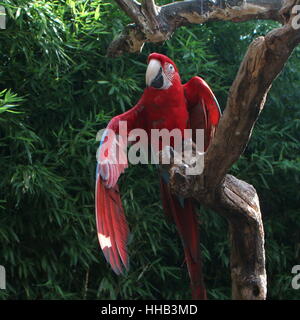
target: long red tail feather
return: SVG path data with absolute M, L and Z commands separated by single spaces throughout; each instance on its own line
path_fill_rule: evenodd
M 161 189 L 164 211 L 168 217 L 173 217 L 174 221 L 175 222 L 184 248 L 185 258 L 187 265 L 191 282 L 192 298 L 198 300 L 207 299 L 205 286 L 203 280 L 201 256 L 199 231 L 196 213 L 193 204 L 192 199 L 185 199 L 183 207 L 176 197 L 172 195 L 167 184 L 165 184 L 161 179 Z

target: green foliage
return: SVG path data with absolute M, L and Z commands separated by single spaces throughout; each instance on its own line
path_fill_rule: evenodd
M 1 162 L 0 201 L 0 264 L 7 268 L 7 291 L 0 290 L 0 299 L 181 299 L 190 297 L 188 277 L 183 261 L 183 251 L 174 226 L 165 219 L 160 202 L 156 169 L 151 166 L 132 166 L 121 179 L 122 199 L 131 231 L 129 246 L 131 270 L 125 277 L 117 277 L 106 263 L 97 243 L 94 213 L 94 185 L 96 142 L 96 132 L 105 126 L 110 118 L 134 105 L 143 90 L 146 58 L 149 52 L 156 51 L 167 54 L 176 61 L 184 81 L 197 74 L 205 78 L 213 89 L 224 109 L 229 88 L 248 45 L 255 37 L 266 33 L 274 24 L 257 22 L 235 24 L 227 23 L 211 23 L 204 26 L 186 27 L 179 29 L 171 40 L 162 45 L 147 44 L 141 55 L 131 54 L 112 60 L 105 56 L 107 46 L 129 20 L 112 2 L 90 1 L 33 1 L 9 0 L 0 2 L 5 7 L 8 15 L 6 30 L 0 30 L 0 50 L 2 61 L 0 68 L 0 143 Z M 257 124 L 251 141 L 240 161 L 232 169 L 232 173 L 256 186 L 260 196 L 266 235 L 267 262 L 270 299 L 299 298 L 299 293 L 291 288 L 291 267 L 299 262 L 299 170 L 300 166 L 299 147 L 299 50 L 296 50 L 281 76 L 276 81 L 270 93 L 266 108 Z M 230 299 L 229 253 L 226 221 L 212 212 L 200 207 L 201 235 L 207 287 L 210 299 Z
M 9 90 L 6 89 L 1 92 L 0 93 L 0 114 L 4 112 L 17 113 L 19 112 L 17 110 L 16 112 L 13 108 L 17 107 L 16 106 L 15 102 L 16 103 L 23 101 L 23 99 L 18 97 Z

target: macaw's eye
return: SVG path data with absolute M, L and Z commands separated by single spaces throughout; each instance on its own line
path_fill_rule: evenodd
M 168 64 L 167 69 L 169 72 L 174 72 L 175 69 L 173 65 L 172 64 Z

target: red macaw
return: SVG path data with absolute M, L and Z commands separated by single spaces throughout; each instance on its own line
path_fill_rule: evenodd
M 100 143 L 99 151 L 103 150 L 105 141 L 107 151 L 111 145 L 116 143 L 115 139 L 110 137 L 110 130 L 118 134 L 120 121 L 126 121 L 128 132 L 136 128 L 142 128 L 149 134 L 151 129 L 171 129 L 178 128 L 182 131 L 187 128 L 194 129 L 200 128 L 204 129 L 204 149 L 206 150 L 214 134 L 220 118 L 221 112 L 217 101 L 212 91 L 204 80 L 199 77 L 194 77 L 182 86 L 178 70 L 174 62 L 166 56 L 158 53 L 151 53 L 148 58 L 148 65 L 146 73 L 146 88 L 137 104 L 130 110 L 113 118 L 109 123 Z M 126 246 L 129 231 L 126 221 L 117 183 L 118 178 L 127 166 L 126 164 L 114 164 L 107 160 L 102 161 L 101 156 L 97 163 L 96 184 L 96 220 L 99 243 L 106 259 L 116 274 L 123 274 L 124 268 L 128 270 L 128 258 Z M 191 281 L 192 297 L 196 299 L 206 299 L 206 292 L 203 281 L 198 227 L 196 215 L 192 199 L 181 200 L 171 193 L 167 183 L 161 177 L 161 190 L 163 206 L 165 213 L 174 219 L 183 244 L 186 261 Z

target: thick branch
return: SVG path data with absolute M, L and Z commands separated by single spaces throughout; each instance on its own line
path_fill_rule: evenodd
M 234 299 L 253 300 L 260 300 L 266 298 L 267 285 L 265 266 L 264 232 L 258 197 L 254 188 L 250 185 L 230 175 L 226 175 L 223 183 L 218 189 L 215 194 L 215 201 L 209 206 L 227 219 L 229 223 L 229 233 L 231 245 L 231 267 L 232 289 L 232 295 Z
M 215 137 L 205 156 L 204 179 L 206 184 L 206 188 L 210 189 L 219 184 L 234 162 L 236 162 L 245 148 L 251 135 L 254 124 L 264 106 L 267 93 L 272 83 L 281 71 L 290 55 L 295 47 L 300 41 L 300 29 L 297 30 L 292 27 L 292 16 L 288 23 L 282 27 L 271 31 L 264 37 L 260 37 L 253 41 L 248 50 L 240 67 L 235 80 L 230 90 L 226 108 L 220 123 Z
M 146 19 L 145 21 L 141 20 L 141 6 L 137 1 L 133 0 L 115 0 L 123 11 L 135 22 L 138 24 L 142 24 L 146 22 Z
M 162 170 L 169 170 L 170 176 L 170 187 L 173 192 L 182 196 L 191 196 L 203 205 L 212 209 L 219 214 L 226 218 L 229 224 L 229 236 L 231 244 L 231 263 L 232 295 L 233 299 L 254 300 L 259 300 L 266 299 L 267 287 L 267 283 L 265 267 L 264 232 L 258 196 L 253 186 L 230 175 L 226 175 L 222 183 L 213 191 L 209 193 L 203 193 L 199 192 L 199 185 L 193 181 L 191 177 L 184 174 L 186 167 L 186 162 L 185 165 L 172 165 L 168 168 L 165 164 L 161 166 Z
M 246 1 L 240 0 L 223 0 L 219 1 L 205 0 L 200 0 L 180 1 L 159 7 L 155 5 L 154 0 L 143 0 L 141 6 L 138 2 L 129 0 L 115 0 L 121 8 L 135 23 L 127 26 L 119 37 L 112 42 L 108 50 L 108 55 L 113 56 L 121 55 L 125 52 L 137 52 L 141 50 L 145 42 L 162 42 L 169 39 L 175 30 L 181 26 L 191 24 L 201 24 L 210 21 L 228 21 L 239 22 L 254 19 L 269 19 L 281 21 L 281 17 L 278 12 L 281 7 L 281 0 L 250 0 Z

